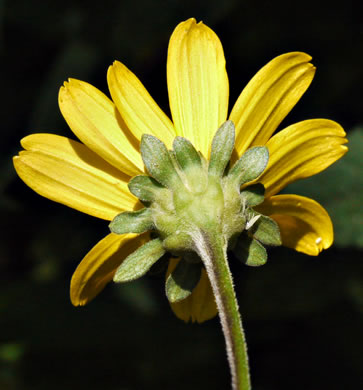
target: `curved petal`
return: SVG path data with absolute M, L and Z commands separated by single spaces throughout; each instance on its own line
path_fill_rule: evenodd
M 37 193 L 52 200 L 96 217 L 108 220 L 112 220 L 117 213 L 137 207 L 138 201 L 128 190 L 127 183 L 129 177 L 121 173 L 83 145 L 67 138 L 50 134 L 33 134 L 23 139 L 21 143 L 26 151 L 21 151 L 18 156 L 14 157 L 14 166 L 21 179 Z
M 309 198 L 296 195 L 277 195 L 270 198 L 266 199 L 262 205 L 255 207 L 258 211 L 273 218 L 278 224 L 280 228 L 283 245 L 312 256 L 318 255 L 323 249 L 327 249 L 332 245 L 334 236 L 332 222 L 326 210 L 317 202 Z
M 132 145 L 131 140 L 132 135 L 121 118 L 114 104 L 101 92 L 90 84 L 75 79 L 71 79 L 59 90 L 59 106 L 62 113 L 69 126 L 77 137 L 88 147 L 112 165 L 128 175 L 133 176 L 137 175 L 143 172 L 143 164 L 140 154 L 136 148 Z
M 237 152 L 241 155 L 249 148 L 256 145 L 264 145 L 276 129 L 280 123 L 291 110 L 301 97 L 312 81 L 315 71 L 314 66 L 309 63 L 311 57 L 305 53 L 297 52 L 286 53 L 275 58 L 262 68 L 251 80 L 244 89 L 235 104 L 231 112 L 229 119 L 234 122 L 236 129 L 236 141 L 235 145 Z
M 134 251 L 145 241 L 146 235 L 139 236 L 135 234 L 118 235 L 111 233 L 96 244 L 84 258 L 78 266 L 72 277 L 70 291 L 70 295 L 71 301 L 74 306 L 82 306 L 86 304 L 102 291 L 106 284 L 111 281 L 117 268 L 126 257 Z
M 175 315 L 186 322 L 191 321 L 201 323 L 210 319 L 216 316 L 218 312 L 210 283 L 208 277 L 204 268 L 203 267 L 200 280 L 190 296 L 184 300 L 174 303 L 169 303 Z M 168 266 L 167 276 L 171 273 L 178 263 L 179 259 L 170 258 L 169 267 Z
M 348 149 L 344 144 L 347 142 L 344 131 L 338 123 L 324 119 L 314 119 L 300 122 L 290 126 L 278 133 L 269 140 L 266 145 L 270 153 L 270 158 L 267 166 L 265 170 L 258 180 L 266 187 L 266 197 L 276 194 L 283 188 L 294 181 L 311 176 L 320 172 L 332 164 L 346 153 Z
M 168 50 L 167 75 L 169 98 L 171 111 L 177 135 L 187 138 L 205 157 L 209 156 L 210 144 L 219 126 L 225 121 L 227 116 L 229 88 L 227 75 L 225 67 L 225 60 L 222 46 L 216 34 L 209 28 L 201 22 L 197 24 L 194 18 L 178 24 L 171 37 Z
M 116 105 L 123 119 L 135 137 L 140 141 L 143 134 L 151 134 L 162 140 L 170 150 L 175 135 L 175 131 L 173 125 L 170 120 L 159 107 L 150 95 L 141 82 L 126 66 L 116 60 L 108 70 L 107 77 L 109 88 L 112 98 Z

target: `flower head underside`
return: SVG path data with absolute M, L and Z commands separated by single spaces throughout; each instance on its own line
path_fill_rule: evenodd
M 222 46 L 216 34 L 204 24 L 190 18 L 176 27 L 170 39 L 167 62 L 167 81 L 172 120 L 162 111 L 135 75 L 122 63 L 115 61 L 108 70 L 107 79 L 112 100 L 96 88 L 82 81 L 70 79 L 59 91 L 59 106 L 67 123 L 80 142 L 52 134 L 35 134 L 25 137 L 21 142 L 24 149 L 14 159 L 14 165 L 18 174 L 25 183 L 41 195 L 95 217 L 110 221 L 122 212 L 143 210 L 143 204 L 128 187 L 131 178 L 145 176 L 145 157 L 140 154 L 140 142 L 150 136 L 162 141 L 167 151 L 176 149 L 175 139 L 187 139 L 204 162 L 211 158 L 212 141 L 217 131 L 227 120 L 234 125 L 234 140 L 231 167 L 249 150 L 258 147 L 268 150 L 269 157 L 267 167 L 247 185 L 259 185 L 264 187 L 263 201 L 254 207 L 255 212 L 273 220 L 278 225 L 283 245 L 313 256 L 333 243 L 333 226 L 325 209 L 314 200 L 298 195 L 277 195 L 288 184 L 321 172 L 345 154 L 347 150 L 344 129 L 334 121 L 323 119 L 311 119 L 293 124 L 273 135 L 282 121 L 304 93 L 312 81 L 315 71 L 309 55 L 299 52 L 287 53 L 275 58 L 262 68 L 246 86 L 228 114 L 229 85 Z M 84 305 L 94 298 L 114 276 L 121 263 L 145 243 L 154 254 L 160 247 L 146 231 L 141 233 L 109 234 L 94 246 L 77 267 L 71 281 L 71 300 L 74 305 Z M 203 267 L 194 272 L 196 280 L 192 293 L 182 300 L 170 304 L 179 318 L 201 322 L 215 316 L 216 309 L 207 275 Z M 171 257 L 167 273 L 167 278 L 178 267 L 179 259 Z M 193 174 L 187 176 L 198 193 L 199 178 Z M 254 221 L 255 215 L 243 224 L 244 232 Z M 192 255 L 186 265 L 194 270 Z

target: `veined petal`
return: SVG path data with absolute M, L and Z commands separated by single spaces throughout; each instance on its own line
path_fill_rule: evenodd
M 231 112 L 229 119 L 234 122 L 236 129 L 236 141 L 235 145 L 237 152 L 241 155 L 249 148 L 256 145 L 264 145 L 276 129 L 280 123 L 290 111 L 301 97 L 312 81 L 315 71 L 314 66 L 309 63 L 311 57 L 305 53 L 297 52 L 291 52 L 277 57 L 264 66 L 251 80 L 244 89 L 235 104 Z
M 177 135 L 185 137 L 208 159 L 212 139 L 217 130 L 226 119 L 228 107 L 229 85 L 225 65 L 225 60 L 222 46 L 216 34 L 209 28 L 201 22 L 197 24 L 194 18 L 178 24 L 171 37 L 168 50 L 167 75 L 169 98 L 171 111 Z
M 166 144 L 168 148 L 171 148 L 173 139 L 175 138 L 175 131 L 173 125 L 170 120 L 159 107 L 150 95 L 141 82 L 126 66 L 116 60 L 110 68 L 109 66 L 107 77 L 110 92 L 113 100 L 126 124 L 138 141 L 140 141 L 143 134 L 151 134 L 162 140 Z
M 175 303 L 169 303 L 175 315 L 186 322 L 190 321 L 201 323 L 210 319 L 216 316 L 218 312 L 213 293 L 208 277 L 204 268 L 203 267 L 200 280 L 190 296 L 183 300 Z M 168 266 L 167 277 L 172 272 L 178 263 L 180 259 L 171 258 Z
M 74 133 L 83 143 L 109 163 L 123 172 L 131 176 L 137 175 L 143 172 L 143 165 L 140 154 L 132 142 L 134 138 L 125 124 L 112 101 L 105 96 L 101 91 L 89 84 L 75 79 L 71 79 L 59 90 L 59 106 L 62 113 L 69 126 Z
M 339 159 L 347 152 L 348 148 L 344 145 L 347 141 L 344 130 L 338 123 L 324 119 L 314 119 L 300 122 L 290 126 L 278 133 L 269 140 L 266 145 L 270 153 L 270 158 L 267 167 L 258 180 L 266 187 L 266 198 L 277 193 L 290 183 L 303 178 L 309 177 L 322 171 Z
M 277 195 L 266 199 L 262 205 L 255 207 L 258 211 L 273 218 L 279 224 L 283 245 L 312 256 L 318 255 L 323 249 L 327 249 L 332 245 L 334 236 L 332 222 L 326 210 L 317 202 L 309 198 L 296 195 Z
M 18 156 L 14 157 L 14 166 L 21 179 L 37 193 L 54 201 L 61 203 L 85 213 L 102 219 L 111 220 L 120 212 L 137 208 L 138 200 L 128 191 L 127 182 L 129 177 L 118 171 L 81 143 L 60 136 L 49 134 L 33 134 L 23 139 L 21 143 L 25 150 L 20 152 Z
M 146 239 L 147 235 L 128 234 L 122 235 L 118 235 L 111 233 L 104 238 L 95 245 L 78 266 L 72 277 L 70 292 L 71 301 L 74 306 L 83 306 L 89 302 L 102 291 L 106 284 L 111 281 L 117 268 L 127 256 L 137 249 Z

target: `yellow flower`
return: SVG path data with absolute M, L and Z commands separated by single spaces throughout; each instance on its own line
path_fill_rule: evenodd
M 96 88 L 82 81 L 71 79 L 59 90 L 59 107 L 70 128 L 82 143 L 52 134 L 35 134 L 25 137 L 21 142 L 24 149 L 14 159 L 15 169 L 23 181 L 40 195 L 93 216 L 111 221 L 119 212 L 141 208 L 141 204 L 128 190 L 127 184 L 131 177 L 145 172 L 139 149 L 140 137 L 146 133 L 159 137 L 170 150 L 175 136 L 184 136 L 207 158 L 213 136 L 221 124 L 227 120 L 229 88 L 222 45 L 214 32 L 204 24 L 190 19 L 177 26 L 170 39 L 167 63 L 167 79 L 172 122 L 161 110 L 135 75 L 118 60 L 108 70 L 107 78 L 112 101 Z M 281 122 L 301 97 L 313 79 L 315 68 L 310 62 L 311 57 L 302 52 L 291 52 L 275 58 L 260 70 L 242 91 L 229 116 L 234 123 L 236 132 L 235 158 L 253 146 L 264 145 L 269 149 L 270 159 L 267 168 L 258 180 L 266 189 L 266 199 L 257 209 L 276 220 L 280 227 L 283 245 L 313 256 L 332 244 L 333 232 L 331 220 L 323 207 L 313 200 L 297 195 L 275 195 L 291 182 L 319 173 L 347 152 L 345 133 L 339 124 L 325 119 L 306 120 L 292 125 L 272 136 Z M 112 278 L 119 264 L 144 241 L 148 240 L 147 234 L 132 234 L 116 235 L 112 233 L 101 240 L 85 257 L 76 269 L 71 282 L 71 300 L 74 305 L 84 305 L 94 298 Z M 216 310 L 208 278 L 203 270 L 200 282 L 188 298 L 171 306 L 179 318 L 201 322 L 215 316 Z M 175 260 L 171 260 L 168 272 L 175 266 Z

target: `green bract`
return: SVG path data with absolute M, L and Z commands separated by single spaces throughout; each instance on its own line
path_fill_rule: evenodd
M 145 274 L 151 267 L 154 263 L 162 257 L 165 252 L 161 240 L 157 238 L 148 242 L 140 247 L 126 258 L 121 264 L 118 268 L 114 276 L 114 282 L 125 282 L 137 279 Z
M 188 297 L 192 292 L 192 291 L 199 281 L 201 274 L 201 269 L 200 264 L 190 262 L 185 259 L 182 259 L 168 277 L 166 281 L 166 294 L 170 302 L 177 302 L 182 300 Z
M 142 233 L 152 229 L 153 225 L 152 212 L 150 208 L 145 208 L 138 211 L 132 212 L 124 212 L 117 215 L 110 224 L 109 227 L 111 231 L 117 234 L 134 233 Z
M 262 184 L 246 184 L 258 178 L 267 166 L 269 155 L 267 148 L 258 146 L 248 150 L 229 168 L 234 145 L 235 135 L 233 122 L 227 121 L 218 129 L 212 142 L 209 162 L 197 151 L 189 141 L 181 137 L 176 137 L 173 143 L 173 150 L 169 152 L 162 142 L 152 135 L 143 135 L 141 143 L 141 155 L 151 177 L 147 176 L 136 176 L 129 183 L 129 189 L 146 207 L 138 211 L 121 213 L 114 218 L 110 225 L 111 231 L 116 234 L 133 233 L 142 233 L 150 229 L 157 238 L 145 244 L 126 258 L 116 271 L 114 281 L 121 282 L 132 280 L 145 274 L 154 263 L 166 252 L 181 259 L 177 266 L 169 275 L 166 282 L 166 294 L 170 302 L 178 302 L 188 297 L 199 281 L 203 264 L 198 254 L 201 236 L 205 237 L 212 232 L 217 232 L 235 253 L 237 257 L 247 265 L 256 266 L 264 264 L 268 258 L 264 245 L 281 245 L 279 228 L 271 218 L 259 214 L 252 208 L 264 201 L 264 188 Z

